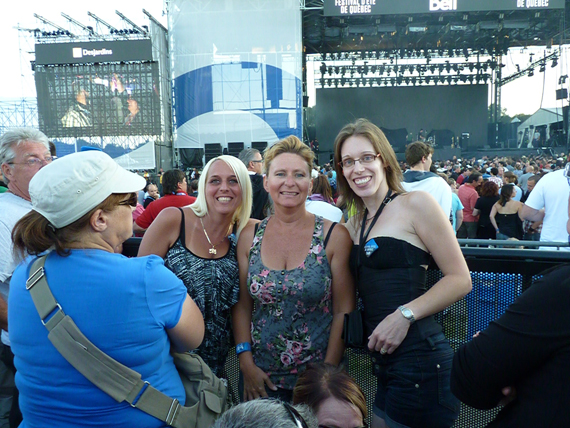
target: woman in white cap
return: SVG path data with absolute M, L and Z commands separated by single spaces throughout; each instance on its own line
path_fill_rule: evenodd
M 34 256 L 49 252 L 44 267 L 48 285 L 57 301 L 86 337 L 108 355 L 141 374 L 143 379 L 160 391 L 184 403 L 185 399 L 184 389 L 169 352 L 171 347 L 183 351 L 197 347 L 202 341 L 204 328 L 200 311 L 188 295 L 183 283 L 163 265 L 162 259 L 154 256 L 129 259 L 113 251 L 132 235 L 132 210 L 136 205 L 138 192 L 145 184 L 145 179 L 123 169 L 104 152 L 90 151 L 68 155 L 41 169 L 32 180 L 29 187 L 33 209 L 16 224 L 13 234 L 15 252 L 23 258 L 28 254 Z M 25 285 L 36 257 L 27 257 L 16 269 L 11 280 L 9 323 L 23 423 L 19 427 L 36 426 L 76 427 L 81 426 L 109 426 L 163 427 L 165 423 L 124 402 L 118 402 L 97 387 L 70 365 L 48 339 L 48 333 Z

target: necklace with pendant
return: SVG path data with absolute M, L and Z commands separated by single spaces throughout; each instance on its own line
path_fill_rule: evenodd
M 216 250 L 215 246 L 221 244 L 226 238 L 226 236 L 223 237 L 219 242 L 214 245 L 211 241 L 208 235 L 204 225 L 203 222 L 202 217 L 199 217 L 203 230 L 208 242 L 211 246 L 212 247 L 208 250 L 209 254 L 216 255 L 217 253 L 217 248 Z

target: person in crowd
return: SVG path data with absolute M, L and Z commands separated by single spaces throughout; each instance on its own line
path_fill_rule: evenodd
M 460 185 L 464 184 L 465 181 L 473 171 L 473 168 L 465 168 L 458 178 L 457 179 L 457 184 Z
M 355 292 L 348 266 L 348 261 L 352 244 L 347 229 L 306 211 L 305 202 L 311 189 L 310 175 L 315 154 L 295 136 L 290 136 L 272 146 L 266 153 L 264 162 L 265 186 L 274 203 L 275 214 L 256 225 L 250 224 L 243 230 L 238 243 L 238 257 L 240 276 L 240 298 L 232 311 L 235 340 L 243 381 L 240 393 L 245 401 L 268 395 L 290 401 L 297 376 L 310 363 L 323 361 L 335 365 L 340 363 L 344 350 L 342 335 L 344 315 L 355 308 Z
M 83 87 L 74 83 L 75 87 L 74 92 L 75 100 L 61 119 L 62 125 L 64 128 L 87 127 L 93 126 L 91 111 L 88 108 L 88 102 L 89 92 Z
M 451 213 L 452 198 L 450 186 L 436 174 L 429 171 L 432 164 L 432 156 L 434 149 L 423 142 L 417 141 L 407 146 L 405 151 L 406 161 L 410 167 L 403 175 L 403 181 L 402 186 L 406 192 L 421 190 L 431 194 L 436 200 L 443 210 L 448 219 Z
M 15 128 L 7 131 L 0 138 L 0 163 L 3 177 L 7 184 L 8 191 L 0 195 L 0 327 L 2 328 L 0 349 L 2 353 L 0 368 L 2 391 L 14 391 L 9 393 L 3 393 L 0 398 L 0 411 L 3 416 L 0 420 L 5 419 L 8 413 L 11 426 L 16 427 L 21 420 L 21 415 L 18 405 L 18 392 L 14 389 L 13 374 L 15 370 L 8 331 L 8 316 L 7 303 L 11 277 L 16 265 L 13 255 L 13 248 L 11 234 L 16 223 L 32 209 L 29 190 L 29 182 L 39 170 L 52 161 L 48 138 L 41 132 L 32 128 Z M 5 371 L 10 368 L 10 373 Z
M 331 365 L 321 363 L 309 366 L 306 371 L 300 375 L 293 392 L 293 404 L 308 404 L 317 417 L 320 427 L 364 428 L 367 416 L 367 410 L 366 399 L 361 389 L 352 377 L 340 366 L 336 367 Z
M 334 222 L 342 223 L 344 222 L 342 210 L 335 205 L 332 196 L 332 191 L 328 179 L 322 174 L 320 174 L 313 170 L 317 176 L 312 179 L 312 189 L 310 195 L 306 201 L 305 206 L 306 210 L 311 213 L 317 215 Z
M 268 194 L 263 185 L 263 159 L 259 150 L 252 148 L 243 149 L 239 154 L 239 159 L 243 162 L 247 169 L 251 180 L 253 192 L 253 203 L 251 215 L 251 218 L 262 220 L 267 216 L 270 210 L 271 203 Z
M 336 171 L 330 170 L 326 172 L 327 178 L 327 179 L 331 188 L 333 196 L 335 196 L 337 193 L 337 183 L 335 175 L 334 176 L 335 172 Z
M 499 168 L 498 168 L 494 166 L 489 169 L 490 176 L 488 180 L 493 182 L 498 185 L 499 190 L 503 185 L 503 180 L 499 174 Z
M 473 172 L 467 179 L 465 184 L 461 185 L 458 191 L 458 196 L 464 207 L 463 213 L 464 215 L 463 223 L 457 231 L 457 237 L 463 239 L 467 238 L 472 239 L 477 238 L 478 217 L 474 215 L 473 211 L 479 195 L 477 190 L 483 183 L 483 179 L 481 174 L 477 172 Z
M 309 200 L 314 201 L 321 201 L 326 202 L 330 204 L 334 204 L 332 190 L 327 178 L 323 174 L 319 174 L 314 178 L 312 180 L 312 186 L 311 193 L 308 198 Z
M 190 189 L 191 196 L 196 197 L 196 199 L 198 195 L 198 191 L 199 179 L 195 179 L 191 180 L 189 185 Z
M 192 349 L 199 345 L 203 337 L 204 329 L 200 311 L 188 296 L 182 282 L 166 268 L 158 257 L 128 258 L 114 251 L 132 235 L 132 212 L 137 200 L 137 193 L 145 184 L 144 178 L 125 170 L 103 152 L 92 151 L 70 154 L 43 168 L 31 179 L 29 187 L 33 209 L 15 225 L 13 234 L 15 251 L 20 258 L 48 253 L 44 269 L 51 291 L 66 314 L 72 318 L 85 336 L 104 352 L 141 374 L 143 379 L 165 394 L 184 402 L 185 391 L 169 351 L 171 346 L 180 351 Z M 19 427 L 38 426 L 78 427 L 87 425 L 111 426 L 163 427 L 164 423 L 124 402 L 117 402 L 73 368 L 48 339 L 48 333 L 25 285 L 36 257 L 28 257 L 14 270 L 9 297 L 9 323 L 23 422 Z
M 564 174 L 569 168 L 568 163 L 565 170 L 563 169 L 548 173 L 538 181 L 526 201 L 521 211 L 521 218 L 525 220 L 529 220 L 534 222 L 543 221 L 540 237 L 540 241 L 544 241 L 567 242 L 568 238 L 565 227 L 568 216 L 565 208 L 565 203 L 570 193 L 567 178 Z M 562 247 L 563 250 L 570 251 L 570 247 Z M 539 247 L 542 249 L 549 249 L 549 247 Z
M 522 195 L 523 197 L 523 192 L 521 188 L 517 185 L 518 183 L 518 178 L 513 172 L 507 171 L 504 173 L 503 180 L 505 185 L 511 185 L 513 186 L 515 191 L 515 195 L 513 198 L 514 201 L 521 201 Z
M 373 409 L 372 427 L 451 427 L 459 414 L 459 404 L 449 390 L 449 377 L 453 352 L 433 315 L 460 299 L 471 290 L 470 274 L 448 219 L 432 195 L 421 191 L 405 193 L 401 184 L 402 178 L 395 154 L 384 134 L 378 127 L 364 118 L 343 127 L 335 140 L 334 151 L 341 194 L 357 207 L 357 214 L 346 223 L 354 244 L 350 261 L 364 307 L 363 315 L 374 372 L 379 382 Z M 426 270 L 432 256 L 444 276 L 426 292 Z
M 523 191 L 524 192 L 528 191 L 527 190 L 527 182 L 528 178 L 534 175 L 535 175 L 535 171 L 534 166 L 530 165 L 527 165 L 524 170 L 525 171 L 519 178 L 519 185 Z
M 452 191 L 452 200 L 451 217 L 451 221 L 456 234 L 461 225 L 463 221 L 463 211 L 464 207 L 461 202 L 457 194 L 457 186 L 456 181 L 452 178 L 448 178 L 448 183 Z
M 187 180 L 184 172 L 178 169 L 174 169 L 165 172 L 162 181 L 164 196 L 157 200 L 150 203 L 142 214 L 137 219 L 134 223 L 133 228 L 134 232 L 145 232 L 162 210 L 168 207 L 181 207 L 189 205 L 195 202 L 196 198 L 188 195 Z
M 570 297 L 570 264 L 563 264 L 543 273 L 543 277 L 521 294 L 499 319 L 490 323 L 488 327 L 466 344 L 459 348 L 454 357 L 451 380 L 452 391 L 463 403 L 478 409 L 488 409 L 503 406 L 494 420 L 487 426 L 492 428 L 521 427 L 559 427 L 570 426 L 570 407 L 567 400 L 570 395 L 570 355 L 568 351 L 570 340 L 570 313 L 567 308 Z M 564 201 L 567 205 L 566 214 L 570 217 L 570 198 Z M 566 232 L 570 235 L 570 222 L 566 223 Z
M 230 316 L 230 309 L 237 303 L 239 294 L 239 278 L 236 251 L 236 238 L 248 223 L 251 210 L 252 194 L 251 183 L 244 165 L 236 157 L 223 155 L 212 159 L 207 163 L 199 180 L 198 200 L 188 207 L 180 208 L 173 207 L 163 210 L 145 234 L 139 249 L 139 256 L 154 254 L 164 258 L 166 267 L 173 271 L 184 283 L 189 294 L 199 307 L 204 318 L 206 329 L 204 342 L 196 351 L 204 360 L 218 377 L 225 377 L 224 366 L 229 350 L 231 333 Z
M 540 235 L 542 228 L 542 221 L 535 221 L 523 220 L 523 240 L 528 241 L 540 241 Z M 524 203 L 534 188 L 536 184 L 540 178 L 537 174 L 532 176 L 527 179 L 527 192 L 524 193 L 521 202 Z
M 491 211 L 496 202 L 499 200 L 499 188 L 495 182 L 491 181 L 486 181 L 481 187 L 481 193 L 475 204 L 473 211 L 473 216 L 478 217 L 477 238 L 480 239 L 496 239 L 496 232 L 495 228 L 491 222 L 490 217 Z
M 153 183 L 148 183 L 145 189 L 146 197 L 145 195 L 143 206 L 146 209 L 150 203 L 160 198 L 160 196 L 157 185 Z
M 238 404 L 224 412 L 211 428 L 314 428 L 319 426 L 317 419 L 308 406 L 301 404 L 293 406 L 287 402 L 278 400 L 266 399 L 258 399 Z
M 493 206 L 489 217 L 492 224 L 496 231 L 496 239 L 503 240 L 514 238 L 518 240 L 522 239 L 523 232 L 522 227 L 522 221 L 519 215 L 523 205 L 521 202 L 513 200 L 515 193 L 514 186 L 506 185 L 501 188 L 500 199 Z
M 527 179 L 526 183 L 527 187 L 526 191 L 524 191 L 520 200 L 523 203 L 525 203 L 529 196 L 531 192 L 534 188 L 540 177 L 539 175 L 533 175 Z

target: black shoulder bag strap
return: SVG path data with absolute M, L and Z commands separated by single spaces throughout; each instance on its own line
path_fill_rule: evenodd
M 47 336 L 54 346 L 69 363 L 95 385 L 118 402 L 126 401 L 132 406 L 163 421 L 167 424 L 176 428 L 183 428 L 193 425 L 188 422 L 196 420 L 198 406 L 186 407 L 181 406 L 177 399 L 172 398 L 159 391 L 142 379 L 140 374 L 115 360 L 103 352 L 86 338 L 75 324 L 71 317 L 65 314 L 62 308 L 53 295 L 47 282 L 44 267 L 47 254 L 38 258 L 32 265 L 26 287 L 30 294 L 42 322 L 49 332 Z
M 398 196 L 398 194 L 392 194 L 392 190 L 388 190 L 387 194 L 380 206 L 377 210 L 368 228 L 365 232 L 368 209 L 365 210 L 363 218 L 361 227 L 359 243 L 359 247 L 357 253 L 356 280 L 358 283 L 358 273 L 360 266 L 361 256 L 361 252 L 364 251 L 364 246 L 373 227 L 377 221 L 385 206 Z

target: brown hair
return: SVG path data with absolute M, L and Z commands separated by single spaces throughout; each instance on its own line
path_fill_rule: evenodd
M 342 168 L 339 163 L 342 158 L 342 146 L 347 139 L 353 136 L 361 136 L 367 139 L 373 146 L 375 152 L 380 155 L 380 159 L 384 165 L 387 184 L 392 191 L 398 193 L 406 193 L 401 183 L 403 178 L 401 170 L 394 151 L 383 132 L 375 125 L 366 119 L 359 119 L 354 122 L 344 126 L 335 139 L 334 148 L 335 168 L 337 172 L 337 183 L 338 189 L 348 207 L 355 206 L 359 217 L 363 215 L 365 206 L 361 198 L 356 195 L 349 185 L 343 174 Z
M 500 193 L 500 198 L 498 202 L 503 208 L 506 204 L 512 197 L 515 192 L 514 185 L 507 184 L 507 185 L 502 186 Z
M 137 194 L 133 193 L 131 194 L 112 194 L 97 206 L 79 219 L 72 223 L 60 229 L 55 229 L 51 224 L 44 216 L 37 212 L 32 210 L 17 222 L 12 232 L 12 239 L 14 243 L 14 251 L 16 258 L 23 259 L 28 254 L 36 256 L 53 247 L 59 256 L 68 256 L 71 243 L 77 242 L 88 226 L 92 215 L 96 210 L 100 209 L 106 212 L 110 212 L 116 208 L 121 201 Z
M 322 174 L 317 174 L 319 175 L 312 180 L 312 194 L 318 194 L 322 195 L 325 200 L 329 202 L 333 201 L 332 189 L 328 180 L 326 176 Z
M 412 167 L 421 161 L 423 157 L 427 158 L 431 154 L 433 154 L 434 150 L 431 146 L 419 141 L 411 143 L 406 147 L 405 154 L 406 161 L 410 167 Z
M 264 151 L 264 173 L 268 174 L 271 163 L 279 154 L 289 153 L 296 154 L 303 158 L 307 164 L 309 175 L 310 176 L 314 159 L 314 153 L 307 145 L 302 143 L 296 136 L 291 135 L 282 140 L 279 141 Z
M 293 391 L 293 404 L 307 404 L 316 414 L 321 404 L 327 399 L 332 397 L 344 402 L 348 403 L 359 409 L 362 415 L 364 421 L 367 416 L 367 410 L 366 399 L 361 389 L 355 381 L 341 366 L 337 367 L 329 364 L 321 363 L 309 365 L 306 371 L 299 376 Z
M 499 193 L 499 188 L 497 184 L 495 182 L 491 181 L 487 181 L 481 186 L 480 195 L 481 196 L 489 197 L 492 196 L 497 196 Z

